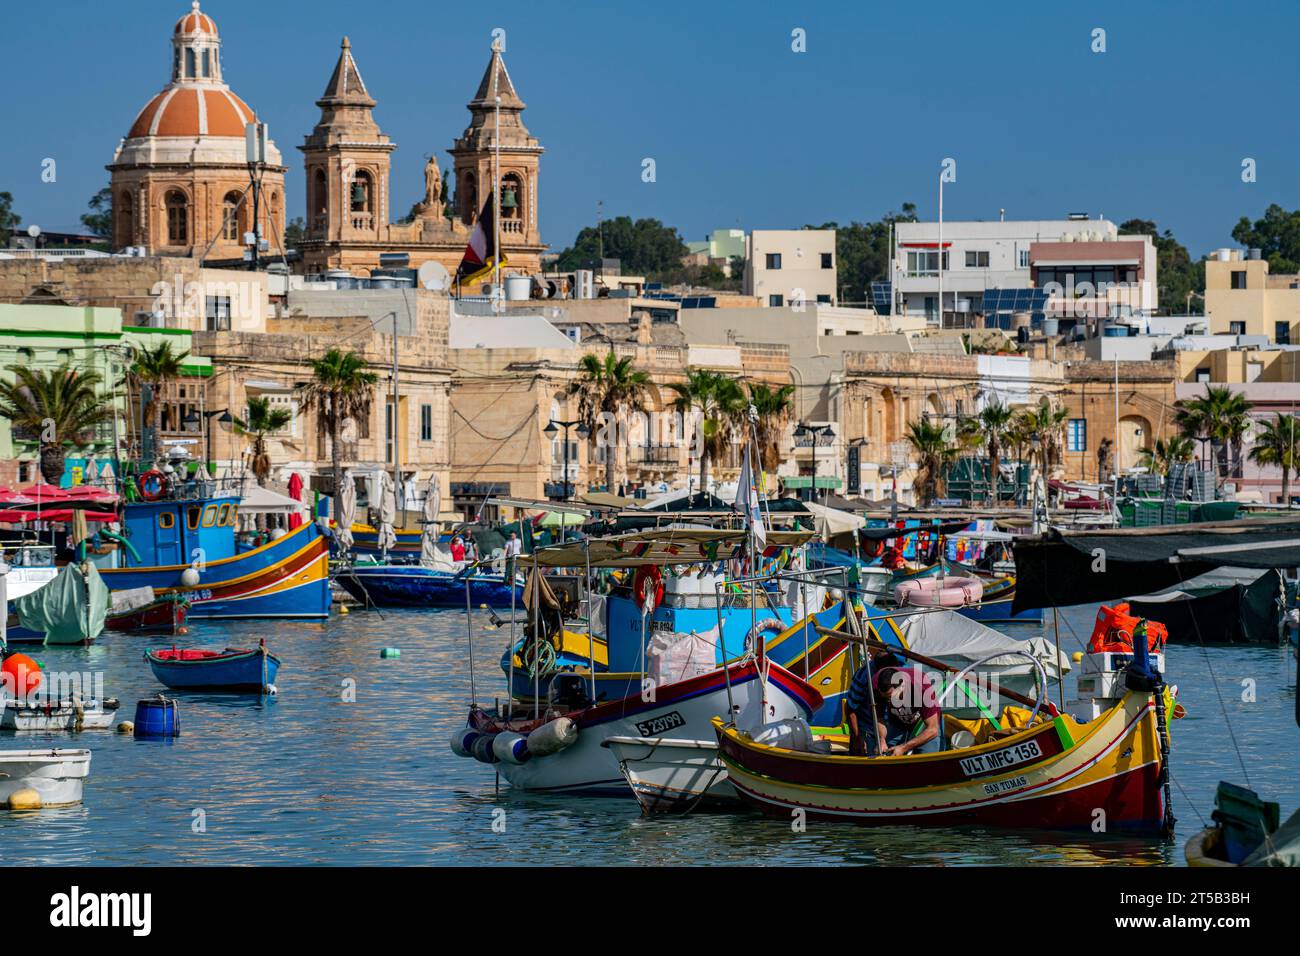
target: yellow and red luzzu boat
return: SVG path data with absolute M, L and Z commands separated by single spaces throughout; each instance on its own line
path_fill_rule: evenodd
M 810 818 L 874 825 L 950 825 L 973 824 L 1037 829 L 1158 830 L 1165 821 L 1161 746 L 1157 724 L 1156 698 L 1151 692 L 1130 691 L 1092 721 L 1082 722 L 1066 714 L 1041 714 L 1028 726 L 1009 734 L 994 731 L 988 721 L 961 721 L 944 716 L 945 737 L 963 729 L 973 732 L 975 745 L 938 753 L 883 757 L 850 756 L 841 747 L 829 753 L 801 752 L 758 743 L 716 718 L 713 723 L 730 782 L 744 802 L 768 814 L 787 818 L 800 811 Z M 1174 707 L 1174 696 L 1162 686 L 1158 692 L 1168 714 Z M 1008 707 L 1003 716 L 1030 715 Z

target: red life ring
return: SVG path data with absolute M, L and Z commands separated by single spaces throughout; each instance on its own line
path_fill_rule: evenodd
M 648 608 L 652 611 L 661 604 L 664 593 L 663 575 L 657 566 L 647 564 L 638 567 L 633 580 L 633 586 L 634 598 L 639 608 L 645 609 L 647 600 L 651 603 Z
M 143 473 L 138 479 L 137 484 L 142 499 L 146 501 L 156 501 L 164 497 L 168 490 L 168 480 L 165 474 L 155 468 Z M 156 483 L 156 490 L 150 492 L 149 487 L 150 482 Z

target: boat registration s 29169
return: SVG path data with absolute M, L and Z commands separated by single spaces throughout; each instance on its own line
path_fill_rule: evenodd
M 646 737 L 658 736 L 669 730 L 683 726 L 686 722 L 679 712 L 674 711 L 663 715 L 638 722 L 635 725 L 641 736 Z
M 1007 768 L 1042 757 L 1043 753 L 1037 741 L 1031 739 L 1009 747 L 959 760 L 962 772 L 969 777 L 998 772 Z

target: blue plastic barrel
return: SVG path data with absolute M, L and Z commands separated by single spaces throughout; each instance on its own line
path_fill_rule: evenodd
M 135 737 L 171 737 L 180 735 L 179 711 L 176 700 L 160 697 L 138 701 L 135 712 L 134 733 Z

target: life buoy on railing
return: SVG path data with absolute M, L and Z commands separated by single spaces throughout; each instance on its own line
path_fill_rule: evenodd
M 143 501 L 157 501 L 166 495 L 168 488 L 168 479 L 164 473 L 156 469 L 152 469 L 139 476 L 137 483 L 138 489 Z
M 664 586 L 662 573 L 657 566 L 647 564 L 639 566 L 633 580 L 633 594 L 638 607 L 644 610 L 652 611 L 662 603 L 664 592 Z

